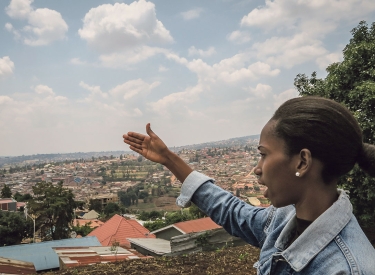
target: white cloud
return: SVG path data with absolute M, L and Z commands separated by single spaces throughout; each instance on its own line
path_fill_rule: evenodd
M 130 49 L 148 44 L 162 44 L 174 42 L 169 32 L 156 17 L 155 4 L 143 0 L 139 0 L 128 5 L 123 3 L 108 4 L 104 4 L 90 10 L 85 16 L 83 20 L 83 27 L 78 32 L 81 38 L 94 48 L 103 53 L 120 52 L 126 49 Z
M 49 87 L 45 85 L 37 85 L 34 89 L 34 90 L 37 94 L 54 95 L 55 95 L 55 94 L 52 89 L 52 88 Z
M 0 80 L 8 77 L 12 75 L 14 70 L 14 62 L 8 57 L 10 56 L 5 56 L 2 58 L 0 58 Z
M 256 87 L 254 88 L 250 88 L 250 90 L 251 94 L 258 98 L 262 98 L 264 99 L 268 97 L 268 96 L 272 94 L 272 87 L 266 84 L 258 83 Z
M 211 115 L 216 115 L 216 112 L 220 113 L 219 109 L 231 102 L 236 100 L 240 101 L 246 99 L 251 94 L 252 98 L 258 98 L 263 99 L 272 96 L 272 88 L 265 84 L 258 84 L 255 89 L 249 88 L 250 83 L 262 77 L 273 77 L 279 75 L 280 69 L 273 69 L 270 65 L 263 62 L 256 62 L 250 63 L 251 57 L 248 53 L 240 53 L 212 65 L 206 63 L 200 59 L 195 59 L 189 62 L 185 59 L 181 60 L 176 54 L 168 53 L 166 56 L 180 64 L 185 65 L 189 70 L 197 75 L 198 79 L 198 83 L 193 87 L 189 87 L 182 91 L 174 92 L 156 101 L 149 104 L 150 109 L 163 117 L 168 118 L 179 116 L 190 118 L 200 116 L 198 111 L 192 109 L 195 103 L 207 100 L 215 101 L 215 105 L 218 109 Z M 195 116 L 190 116 L 193 114 L 198 114 Z
M 11 97 L 7 96 L 0 96 L 0 105 L 12 102 L 13 100 Z
M 77 65 L 86 65 L 87 63 L 88 62 L 83 61 L 79 58 L 72 58 L 69 62 L 70 64 Z
M 269 64 L 276 66 L 281 66 L 287 68 L 310 61 L 315 61 L 322 70 L 326 65 L 339 60 L 337 53 L 331 53 L 324 47 L 323 40 L 325 36 L 333 31 L 339 26 L 341 22 L 358 22 L 375 10 L 375 1 L 371 0 L 345 0 L 328 1 L 316 0 L 300 1 L 278 0 L 266 0 L 265 5 L 254 9 L 241 19 L 241 27 L 255 27 L 263 29 L 270 33 L 275 30 L 280 33 L 285 33 L 283 37 L 274 36 L 262 42 L 255 43 L 252 47 L 257 58 Z
M 189 57 L 190 56 L 197 55 L 203 57 L 207 57 L 211 56 L 216 53 L 216 51 L 214 47 L 210 47 L 205 51 L 201 49 L 198 49 L 193 46 L 191 46 L 188 50 Z
M 89 91 L 90 91 L 91 94 L 84 100 L 89 101 L 91 101 L 93 97 L 98 96 L 100 98 L 108 98 L 108 94 L 101 91 L 101 90 L 100 86 L 91 86 L 82 81 L 79 84 L 79 86 Z
M 323 70 L 327 68 L 327 66 L 333 63 L 342 61 L 343 57 L 342 53 L 340 52 L 335 52 L 333 53 L 329 53 L 325 55 L 318 58 L 317 58 L 316 62 L 321 70 Z
M 100 64 L 105 67 L 115 68 L 122 67 L 126 67 L 133 64 L 143 61 L 157 54 L 162 53 L 167 53 L 167 50 L 161 48 L 144 46 L 140 46 L 129 50 L 107 54 L 103 54 L 99 56 Z
M 288 100 L 292 98 L 298 97 L 298 93 L 296 89 L 289 89 L 277 95 L 274 95 L 274 106 L 275 110 L 277 108 L 283 103 Z
M 253 26 L 265 29 L 272 29 L 277 28 L 292 29 L 297 28 L 301 31 L 317 34 L 317 30 L 324 33 L 332 31 L 337 25 L 340 20 L 361 20 L 363 16 L 375 10 L 375 2 L 372 0 L 342 0 L 332 1 L 312 0 L 306 1 L 272 0 L 266 0 L 264 6 L 254 9 L 247 15 L 242 18 L 241 23 L 242 26 Z
M 9 23 L 6 24 L 6 29 L 14 34 L 16 39 L 22 39 L 24 44 L 32 46 L 41 46 L 50 44 L 55 41 L 64 39 L 65 35 L 68 30 L 68 26 L 59 12 L 46 8 L 35 9 L 31 6 L 32 0 L 12 0 L 6 10 L 7 14 L 14 19 L 27 20 L 28 24 L 18 31 Z
M 184 12 L 181 12 L 181 14 L 184 20 L 190 20 L 200 17 L 200 16 L 203 11 L 203 9 L 201 8 L 194 8 L 196 9 L 192 9 Z
M 203 91 L 203 86 L 199 84 L 193 87 L 190 87 L 181 92 L 172 93 L 162 98 L 157 101 L 148 104 L 152 110 L 160 115 L 167 116 L 171 113 L 171 106 L 175 110 L 176 114 L 180 112 L 184 109 L 185 104 L 194 102 L 198 100 L 200 95 Z
M 27 19 L 29 15 L 33 10 L 33 7 L 32 9 L 31 5 L 33 2 L 33 0 L 12 0 L 7 8 L 5 9 L 7 14 L 12 18 L 19 19 Z
M 257 57 L 266 62 L 275 66 L 281 66 L 286 68 L 290 68 L 295 65 L 303 63 L 307 61 L 315 59 L 323 55 L 327 54 L 327 50 L 323 46 L 321 41 L 317 39 L 311 38 L 308 34 L 300 33 L 290 37 L 273 37 L 263 42 L 255 43 L 252 48 L 256 51 Z
M 234 31 L 227 36 L 227 40 L 232 42 L 236 44 L 243 44 L 248 42 L 251 40 L 249 32 L 245 31 L 241 31 L 238 30 Z
M 169 70 L 169 69 L 161 65 L 160 65 L 158 69 L 159 72 L 165 72 Z
M 159 85 L 160 85 L 160 82 L 154 82 L 150 84 L 147 83 L 141 79 L 137 79 L 135 80 L 131 80 L 117 86 L 109 91 L 109 93 L 113 96 L 117 97 L 121 97 L 125 100 L 127 100 L 141 94 L 142 93 L 147 93 Z

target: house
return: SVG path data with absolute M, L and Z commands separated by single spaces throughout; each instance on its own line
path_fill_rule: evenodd
M 155 238 L 155 235 L 152 234 L 144 227 L 135 220 L 128 220 L 116 214 L 110 219 L 102 225 L 91 232 L 87 236 L 96 236 L 103 247 L 104 246 L 110 246 L 117 242 L 119 246 L 122 246 L 130 248 L 130 243 L 126 238 Z
M 103 194 L 105 195 L 100 195 L 94 196 L 91 198 L 92 200 L 101 202 L 103 208 L 105 208 L 106 207 L 108 203 L 118 203 L 119 201 L 119 199 L 117 195 L 115 194 Z
M 82 216 L 83 219 L 97 219 L 99 217 L 99 213 L 98 213 L 94 210 L 92 210 Z
M 149 239 L 141 238 L 128 238 L 128 240 L 131 244 L 131 248 L 135 250 L 144 255 L 156 257 L 154 256 L 162 256 L 167 255 L 171 253 L 171 248 L 170 241 L 162 239 L 156 238 L 147 238 Z
M 211 218 L 207 217 L 205 218 L 176 223 L 151 232 L 151 234 L 153 234 L 158 238 L 170 241 L 172 239 L 170 238 L 180 235 L 196 232 L 198 232 L 210 230 L 222 227 L 218 225 L 214 222 L 213 222 Z
M 94 246 L 92 247 L 62 247 L 54 248 L 55 253 L 58 255 L 59 259 L 60 266 L 60 270 L 79 266 L 83 266 L 101 263 L 105 263 L 119 261 L 150 258 L 141 254 L 133 249 L 126 249 L 121 247 L 109 246 L 104 247 L 102 246 Z
M 8 258 L 9 259 L 14 260 L 31 262 L 35 267 L 36 271 L 48 270 L 52 269 L 59 268 L 59 259 L 57 255 L 52 248 L 55 247 L 66 247 L 89 246 L 101 246 L 101 245 L 97 238 L 93 236 L 89 237 L 85 237 L 77 239 L 69 239 L 50 241 L 37 243 L 17 245 L 8 246 L 0 247 L 0 257 Z
M 0 199 L 0 210 L 7 211 L 16 211 L 17 209 L 17 201 L 11 198 L 4 198 Z

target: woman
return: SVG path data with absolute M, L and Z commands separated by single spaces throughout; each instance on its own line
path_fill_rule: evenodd
M 260 274 L 375 274 L 375 250 L 365 236 L 352 212 L 352 206 L 345 192 L 336 188 L 339 177 L 350 171 L 356 163 L 370 175 L 375 177 L 375 146 L 363 143 L 361 130 L 357 122 L 348 109 L 332 100 L 315 97 L 301 97 L 289 100 L 279 107 L 271 119 L 262 130 L 258 147 L 261 157 L 254 171 L 259 177 L 259 183 L 268 187 L 264 195 L 271 201 L 272 206 L 265 208 L 252 207 L 214 184 L 214 180 L 193 170 L 181 159 L 167 148 L 160 138 L 150 129 L 150 123 L 146 127 L 148 136 L 132 132 L 123 136 L 125 143 L 129 144 L 131 149 L 152 161 L 163 164 L 183 183 L 177 204 L 182 207 L 186 207 L 192 202 L 211 217 L 216 223 L 223 226 L 230 234 L 240 237 L 251 244 L 261 248 L 259 261 L 254 265 Z

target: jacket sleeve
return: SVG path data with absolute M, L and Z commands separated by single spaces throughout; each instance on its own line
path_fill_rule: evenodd
M 187 177 L 182 186 L 181 190 L 181 194 L 177 199 L 177 206 L 186 207 L 190 205 L 190 201 L 195 204 L 215 222 L 220 225 L 229 233 L 234 236 L 241 238 L 250 244 L 259 247 L 261 246 L 266 236 L 265 229 L 269 224 L 272 218 L 274 212 L 272 207 L 264 208 L 254 207 L 246 203 L 214 184 L 213 179 L 194 171 Z

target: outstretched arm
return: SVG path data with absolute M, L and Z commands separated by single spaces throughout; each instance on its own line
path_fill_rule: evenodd
M 146 126 L 147 135 L 142 134 L 133 132 L 129 132 L 123 135 L 124 141 L 126 144 L 130 145 L 130 149 L 138 153 L 147 159 L 164 165 L 174 174 L 182 184 L 186 178 L 193 170 L 177 155 L 168 149 L 168 148 L 160 138 L 152 131 L 150 127 L 150 122 Z

